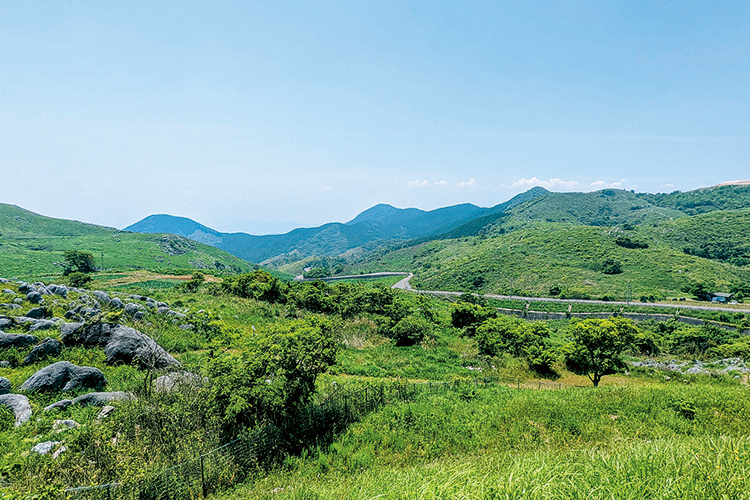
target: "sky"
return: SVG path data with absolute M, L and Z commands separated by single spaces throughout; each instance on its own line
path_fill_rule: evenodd
M 188 217 L 217 230 L 266 234 L 349 219 L 378 203 L 429 210 L 462 202 L 491 207 L 538 184 L 554 191 L 586 191 L 611 187 L 647 192 L 686 191 L 750 176 L 750 2 L 669 1 L 500 1 L 254 2 L 133 1 L 116 2 L 0 0 L 0 203 L 11 203 L 44 215 L 123 228 L 153 213 Z

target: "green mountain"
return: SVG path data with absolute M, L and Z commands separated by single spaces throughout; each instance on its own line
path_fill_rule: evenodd
M 182 269 L 201 269 L 247 271 L 252 270 L 252 265 L 222 250 L 173 234 L 138 234 L 76 221 L 46 217 L 12 205 L 0 204 L 0 276 L 8 278 L 49 275 L 58 275 L 62 272 L 64 260 L 63 254 L 67 250 L 82 250 L 94 254 L 97 267 L 116 270 L 140 269 L 157 270 Z
M 470 204 L 463 204 L 427 211 L 412 208 L 400 209 L 384 204 L 377 205 L 363 212 L 347 223 L 331 223 L 312 228 L 299 228 L 285 234 L 257 236 L 241 233 L 221 233 L 189 219 L 167 215 L 152 215 L 126 228 L 126 231 L 146 233 L 171 233 L 215 246 L 249 261 L 280 265 L 310 257 L 337 256 L 358 248 L 364 248 L 369 252 L 383 243 L 395 240 L 409 240 L 421 238 L 434 238 L 481 217 L 491 217 L 530 199 L 548 192 L 542 188 L 534 188 L 508 201 L 492 208 L 483 208 Z
M 659 194 L 639 193 L 638 198 L 657 206 L 675 209 L 689 215 L 695 215 L 720 210 L 735 210 L 745 208 L 750 208 L 750 186 L 745 182 L 741 182 L 704 188 L 687 192 L 676 191 L 668 194 Z
M 413 284 L 420 288 L 506 294 L 511 291 L 532 296 L 545 296 L 558 289 L 567 296 L 624 298 L 630 289 L 633 296 L 689 297 L 685 291 L 698 282 L 715 291 L 740 291 L 749 296 L 750 262 L 750 186 L 719 186 L 686 193 L 647 196 L 626 191 L 608 189 L 591 193 L 547 193 L 493 215 L 478 218 L 435 239 L 416 241 L 363 257 L 349 266 L 348 272 L 387 270 L 411 271 L 415 273 Z M 612 274 L 607 261 L 615 261 L 621 272 Z

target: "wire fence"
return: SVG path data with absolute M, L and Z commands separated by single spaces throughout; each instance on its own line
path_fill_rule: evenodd
M 366 387 L 353 391 L 343 391 L 335 393 L 322 403 L 309 405 L 306 409 L 279 425 L 269 425 L 255 429 L 219 447 L 173 467 L 161 471 L 142 481 L 128 484 L 115 483 L 66 489 L 65 496 L 72 500 L 176 500 L 204 498 L 216 492 L 244 481 L 282 459 L 286 454 L 298 452 L 314 444 L 329 441 L 348 426 L 387 404 L 412 401 L 421 395 L 499 386 L 521 389 L 561 389 L 579 387 L 543 381 L 533 381 L 496 377 L 484 377 L 465 380 L 417 383 L 403 382 Z

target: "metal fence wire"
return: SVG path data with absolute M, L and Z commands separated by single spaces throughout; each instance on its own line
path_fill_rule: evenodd
M 407 383 L 401 382 L 385 385 L 369 386 L 358 390 L 335 393 L 322 403 L 310 405 L 296 415 L 281 424 L 256 428 L 219 447 L 173 467 L 161 471 L 137 483 L 125 484 L 115 483 L 66 489 L 64 496 L 72 500 L 176 500 L 204 498 L 213 493 L 244 481 L 254 472 L 276 462 L 288 453 L 299 451 L 306 446 L 327 440 L 368 414 L 388 404 L 411 401 L 423 394 L 434 394 L 502 384 L 508 388 L 561 389 L 571 386 L 549 382 L 526 382 L 521 380 L 496 377 L 485 377 L 447 382 Z

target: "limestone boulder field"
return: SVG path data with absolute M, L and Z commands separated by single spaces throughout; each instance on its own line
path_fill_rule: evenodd
M 92 367 L 80 367 L 66 361 L 61 361 L 52 364 L 38 371 L 23 383 L 20 388 L 21 391 L 30 392 L 67 392 L 82 388 L 87 389 L 100 389 L 106 385 L 106 380 L 103 373 L 99 369 Z
M 179 362 L 170 355 L 150 337 L 130 327 L 118 324 L 98 323 L 94 324 L 72 323 L 67 323 L 60 326 L 61 339 L 66 346 L 79 345 L 104 347 L 107 364 L 130 364 L 136 362 L 141 369 L 162 369 L 179 366 Z

